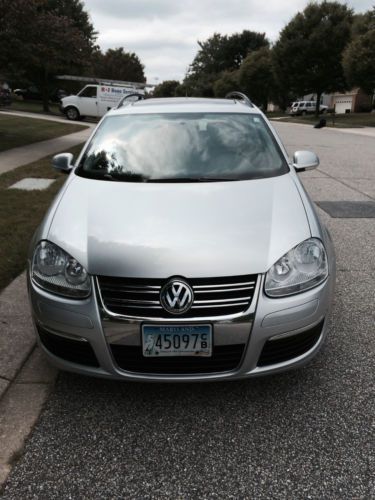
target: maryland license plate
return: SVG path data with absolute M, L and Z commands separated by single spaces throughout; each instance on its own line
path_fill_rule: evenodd
M 177 356 L 204 356 L 209 357 L 212 353 L 212 329 L 211 325 L 196 325 L 192 326 L 184 325 L 179 326 L 171 325 L 143 325 L 142 330 L 142 336 L 143 356 L 148 357 Z

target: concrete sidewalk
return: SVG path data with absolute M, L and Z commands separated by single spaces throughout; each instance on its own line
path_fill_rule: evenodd
M 13 170 L 16 168 L 41 159 L 47 156 L 55 153 L 62 152 L 74 146 L 85 142 L 90 135 L 94 126 L 92 123 L 84 130 L 52 139 L 34 143 L 24 146 L 10 149 L 0 153 L 0 174 Z
M 28 302 L 25 272 L 10 284 L 0 295 L 0 425 L 0 486 L 5 480 L 11 468 L 12 462 L 22 448 L 25 440 L 35 423 L 43 405 L 53 385 L 57 371 L 46 362 L 36 344 Z

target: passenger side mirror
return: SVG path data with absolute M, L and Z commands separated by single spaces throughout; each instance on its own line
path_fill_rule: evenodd
M 320 162 L 318 156 L 314 153 L 310 151 L 295 151 L 293 158 L 293 166 L 297 172 L 301 172 L 314 169 L 318 167 Z
M 64 173 L 69 173 L 73 168 L 74 167 L 73 162 L 73 154 L 69 153 L 62 153 L 54 156 L 52 160 L 52 165 L 55 169 Z

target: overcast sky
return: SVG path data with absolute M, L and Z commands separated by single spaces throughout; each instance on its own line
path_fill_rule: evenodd
M 157 0 L 83 0 L 99 35 L 98 43 L 103 50 L 124 46 L 125 50 L 137 53 L 145 67 L 145 71 L 148 82 L 153 84 L 168 79 L 182 79 L 197 50 L 197 40 L 204 40 L 215 32 L 227 34 L 248 29 L 265 33 L 271 41 L 275 41 L 280 30 L 296 12 L 303 9 L 309 0 Z M 359 13 L 372 8 L 375 0 L 348 0 L 347 4 Z

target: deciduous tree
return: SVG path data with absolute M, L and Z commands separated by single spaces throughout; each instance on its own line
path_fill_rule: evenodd
M 350 34 L 353 13 L 344 3 L 325 1 L 321 3 L 310 3 L 303 11 L 294 16 L 281 32 L 279 39 L 273 48 L 274 52 L 275 68 L 276 77 L 282 80 L 289 80 L 290 90 L 299 95 L 310 93 L 316 93 L 317 97 L 316 113 L 319 113 L 320 98 L 323 92 L 331 92 L 345 89 L 346 85 L 341 61 L 343 52 L 350 40 Z
M 362 88 L 369 93 L 373 93 L 375 89 L 375 7 L 373 9 L 360 17 L 356 22 L 353 28 L 353 39 L 346 49 L 343 56 L 343 64 L 345 75 L 349 84 L 353 86 L 356 85 Z
M 68 69 L 84 67 L 88 62 L 95 38 L 95 32 L 88 26 L 85 34 L 68 15 L 63 15 L 63 3 L 56 0 L 54 9 L 48 0 L 13 0 L 9 3 L 5 0 L 0 0 L 0 62 L 3 72 L 8 75 L 26 79 L 40 87 L 43 99 L 43 109 L 48 112 L 49 87 L 55 75 Z M 76 7 L 83 9 L 81 2 L 74 2 Z
M 155 86 L 153 93 L 153 97 L 175 97 L 176 95 L 176 91 L 180 84 L 179 81 L 175 80 L 166 80 Z
M 92 58 L 92 67 L 91 71 L 92 75 L 101 78 L 106 78 L 115 80 L 119 80 L 137 82 L 145 82 L 146 80 L 144 72 L 144 67 L 136 53 L 126 52 L 123 47 L 120 47 L 115 49 L 108 49 L 104 54 L 100 51 L 95 52 Z
M 240 90 L 239 87 L 239 70 L 234 71 L 224 71 L 219 78 L 215 81 L 213 85 L 214 93 L 216 97 L 225 97 L 229 92 L 234 91 Z
M 267 107 L 267 103 L 274 86 L 274 79 L 273 75 L 271 51 L 268 47 L 264 47 L 256 51 L 250 53 L 243 62 L 239 71 L 239 82 L 241 90 L 256 104 L 263 107 L 264 111 Z
M 241 33 L 236 33 L 232 35 L 223 35 L 216 33 L 205 41 L 198 41 L 199 49 L 190 67 L 184 82 L 192 95 L 212 96 L 214 94 L 213 87 L 214 82 L 220 78 L 221 74 L 225 71 L 234 71 L 238 69 L 246 56 L 250 52 L 269 45 L 269 43 L 264 33 L 259 33 L 246 30 Z

